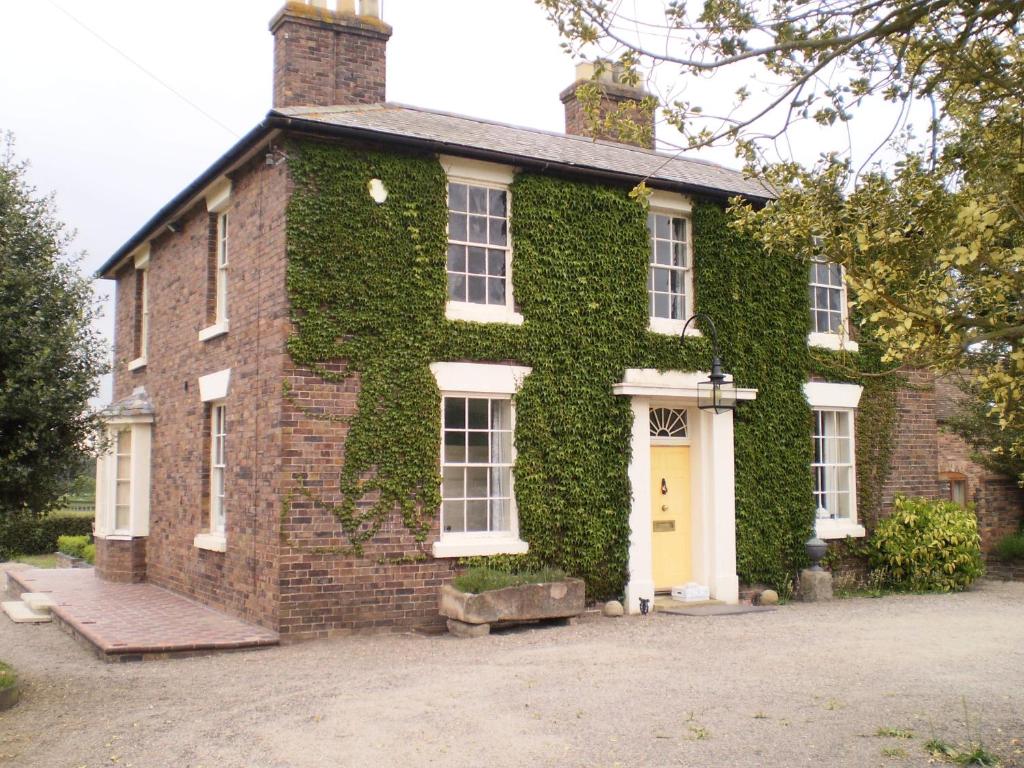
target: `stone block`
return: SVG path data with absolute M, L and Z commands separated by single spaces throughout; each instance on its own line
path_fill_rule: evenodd
M 580 615 L 585 609 L 585 583 L 580 579 L 571 578 L 563 581 L 515 586 L 475 594 L 462 592 L 450 585 L 441 586 L 439 598 L 439 611 L 442 616 L 468 624 L 484 624 L 529 621 L 570 617 Z
M 829 601 L 833 599 L 833 583 L 832 574 L 827 571 L 816 571 L 809 569 L 803 569 L 800 575 L 800 592 L 801 600 L 807 602 Z
M 474 638 L 488 635 L 490 631 L 490 624 L 485 623 L 479 624 L 472 624 L 449 618 L 446 623 L 449 632 L 456 637 L 463 638 Z

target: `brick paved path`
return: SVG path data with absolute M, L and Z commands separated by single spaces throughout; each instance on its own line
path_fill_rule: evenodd
M 270 646 L 278 644 L 278 635 L 268 629 L 242 621 L 151 584 L 123 584 L 106 582 L 96 577 L 92 569 L 27 569 L 9 572 L 10 590 L 15 596 L 28 591 L 51 593 L 57 604 L 53 611 L 54 618 L 74 636 L 84 641 L 102 657 L 111 660 L 128 660 L 152 656 L 185 655 Z

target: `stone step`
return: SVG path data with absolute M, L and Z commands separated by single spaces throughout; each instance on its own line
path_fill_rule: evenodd
M 49 613 L 56 604 L 51 594 L 47 593 L 42 593 L 26 592 L 21 595 L 21 600 L 31 609 L 36 612 L 43 613 Z
M 21 600 L 3 602 L 0 606 L 7 615 L 16 623 L 44 623 L 52 621 L 50 613 L 42 613 L 33 610 Z

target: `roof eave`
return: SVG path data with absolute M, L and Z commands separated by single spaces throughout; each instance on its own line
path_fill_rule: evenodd
M 274 128 L 326 137 L 351 138 L 374 141 L 381 141 L 414 149 L 435 151 L 444 154 L 454 154 L 474 159 L 511 164 L 521 167 L 547 171 L 556 170 L 591 178 L 634 185 L 645 179 L 641 175 L 612 171 L 600 167 L 545 160 L 533 157 L 487 149 L 451 142 L 408 136 L 372 129 L 332 124 L 323 121 L 291 116 L 271 111 L 266 122 Z M 697 194 L 710 198 L 723 201 L 738 196 L 758 204 L 764 204 L 774 199 L 768 193 L 762 196 L 662 178 L 648 179 L 650 185 L 670 190 Z

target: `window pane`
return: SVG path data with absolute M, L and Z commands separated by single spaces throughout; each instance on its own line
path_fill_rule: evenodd
M 489 412 L 488 407 L 489 402 L 487 399 L 473 398 L 468 400 L 468 425 L 470 429 L 487 429 L 489 421 L 488 416 Z
M 490 530 L 495 531 L 509 532 L 511 528 L 510 500 L 506 498 L 500 498 L 490 500 Z
M 685 219 L 674 217 L 672 220 L 672 235 L 675 240 L 681 242 L 685 241 L 686 237 L 685 232 Z
M 470 303 L 486 303 L 486 278 L 472 275 L 468 278 L 467 293 L 467 298 Z
M 116 505 L 130 505 L 130 482 L 116 482 Z
M 466 469 L 466 497 L 471 498 L 486 499 L 488 495 L 488 469 L 485 467 L 470 467 Z
M 453 431 L 446 431 L 444 439 L 444 461 L 450 463 L 461 463 L 466 461 L 466 448 L 465 441 L 466 437 L 465 432 Z
M 125 505 L 119 505 L 115 507 L 115 530 L 126 530 L 130 528 L 130 507 Z
M 448 274 L 448 295 L 451 300 L 458 301 L 466 301 L 466 277 L 462 274 Z
M 467 186 L 462 184 L 449 184 L 449 209 L 457 211 L 465 211 L 467 207 Z
M 129 430 L 118 432 L 117 441 L 117 452 L 121 454 L 130 454 L 132 445 L 132 432 Z
M 684 299 L 682 295 L 674 295 L 670 297 L 670 315 L 671 319 L 684 319 Z
M 657 241 L 655 245 L 655 260 L 657 264 L 668 265 L 671 263 L 671 244 L 666 241 Z
M 489 213 L 491 216 L 506 217 L 507 201 L 507 196 L 505 191 L 497 190 L 489 190 Z
M 669 270 L 664 269 L 652 268 L 653 282 L 653 289 L 657 292 L 667 293 L 670 289 L 670 283 Z
M 455 499 L 464 498 L 465 494 L 464 481 L 465 483 L 465 469 L 460 467 L 445 467 L 443 471 L 442 494 L 442 499 Z
M 656 293 L 653 295 L 654 301 L 654 317 L 669 318 L 669 296 L 664 293 Z
M 449 238 L 453 240 L 465 241 L 467 238 L 467 217 L 463 214 L 449 213 Z
M 508 400 L 499 400 L 495 399 L 490 401 L 491 405 L 491 429 L 496 430 L 511 430 L 511 402 Z
M 466 247 L 461 245 L 449 245 L 448 249 L 447 270 L 455 272 L 462 272 L 466 271 Z
M 489 242 L 493 245 L 505 246 L 507 239 L 507 223 L 505 219 L 495 219 L 493 218 L 489 220 Z
M 116 478 L 119 480 L 126 481 L 130 479 L 130 456 L 125 455 L 117 456 L 116 467 Z
M 480 187 L 469 187 L 469 213 L 487 214 L 487 206 L 488 190 Z
M 490 449 L 491 451 L 490 462 L 498 464 L 511 462 L 512 439 L 512 432 L 497 432 L 491 435 L 491 442 Z
M 468 444 L 469 444 L 467 461 L 471 463 L 487 463 L 489 460 L 489 440 L 487 432 L 468 432 Z
M 687 266 L 687 251 L 685 243 L 673 243 L 673 266 L 684 268 Z
M 488 304 L 497 305 L 503 305 L 506 303 L 505 296 L 505 278 L 497 277 L 488 279 L 488 296 L 487 300 Z
M 487 250 L 487 274 L 494 276 L 505 276 L 505 265 L 506 259 L 505 252 L 501 250 Z
M 468 252 L 467 271 L 471 274 L 481 275 L 486 274 L 487 253 L 486 249 L 479 247 L 469 247 Z
M 469 215 L 469 242 L 487 244 L 487 218 L 484 216 L 479 216 Z
M 655 236 L 660 239 L 670 239 L 670 226 L 669 217 L 659 214 L 655 214 Z
M 444 501 L 442 508 L 442 527 L 445 532 L 461 532 L 465 530 L 464 518 L 465 502 L 461 501 Z
M 460 429 L 465 427 L 465 412 L 466 402 L 465 398 L 444 397 L 444 417 L 446 429 Z
M 466 531 L 483 532 L 488 530 L 488 500 L 471 500 L 466 502 Z

